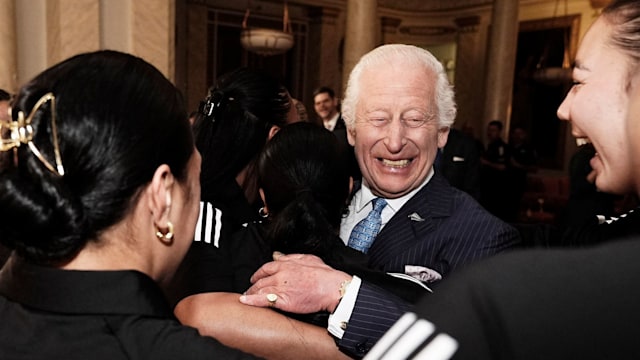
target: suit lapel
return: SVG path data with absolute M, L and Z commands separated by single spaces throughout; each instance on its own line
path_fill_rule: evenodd
M 346 125 L 343 118 L 342 119 L 342 115 L 340 114 L 337 120 L 336 124 L 334 128 L 334 131 L 338 129 L 346 129 Z
M 429 234 L 436 230 L 441 218 L 445 218 L 451 215 L 453 196 L 451 188 L 441 176 L 435 173 L 431 180 L 400 209 L 395 214 L 385 226 L 376 238 L 368 253 L 370 257 L 370 265 L 376 269 L 383 269 L 386 263 L 411 248 L 418 242 L 427 241 Z

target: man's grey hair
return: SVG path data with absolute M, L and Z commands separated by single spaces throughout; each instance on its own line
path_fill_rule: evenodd
M 449 127 L 453 124 L 457 112 L 454 97 L 454 92 L 442 65 L 429 51 L 415 46 L 402 44 L 388 44 L 376 48 L 363 56 L 350 73 L 342 106 L 342 115 L 348 128 L 354 129 L 356 117 L 355 111 L 360 92 L 360 78 L 363 71 L 374 67 L 383 72 L 386 65 L 398 62 L 415 67 L 422 67 L 434 71 L 437 77 L 435 86 L 436 114 L 440 128 Z

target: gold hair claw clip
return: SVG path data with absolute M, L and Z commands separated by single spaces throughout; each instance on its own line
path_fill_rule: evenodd
M 18 147 L 22 144 L 28 145 L 31 151 L 41 162 L 48 169 L 56 175 L 63 176 L 65 172 L 62 163 L 57 135 L 55 103 L 55 96 L 51 93 L 47 93 L 40 98 L 29 114 L 25 119 L 23 111 L 19 111 L 17 121 L 0 121 L 0 151 L 4 152 Z M 51 131 L 56 167 L 53 166 L 41 153 L 32 140 L 35 133 L 31 124 L 33 117 L 42 105 L 50 101 L 51 103 L 50 109 L 51 115 Z

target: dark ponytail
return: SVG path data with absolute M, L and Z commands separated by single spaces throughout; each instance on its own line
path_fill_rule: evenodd
M 267 234 L 275 249 L 287 253 L 309 253 L 324 257 L 331 245 L 327 242 L 335 240 L 349 192 L 349 177 L 345 162 L 341 160 L 342 152 L 335 135 L 323 128 L 309 123 L 295 123 L 280 130 L 266 146 L 259 160 L 259 183 L 265 194 L 265 200 L 270 214 Z
M 33 114 L 33 143 L 46 161 L 55 164 L 55 145 L 51 126 L 55 122 L 64 175 L 51 171 L 26 143 L 6 153 L 12 155 L 16 150 L 17 164 L 12 160 L 3 162 L 0 179 L 0 241 L 31 262 L 46 264 L 62 263 L 71 259 L 89 241 L 95 241 L 103 231 L 123 219 L 132 208 L 141 188 L 149 182 L 158 166 L 166 163 L 180 182 L 186 179 L 186 165 L 193 153 L 193 140 L 182 97 L 174 86 L 155 68 L 140 58 L 113 51 L 100 51 L 75 56 L 46 70 L 24 86 L 18 94 L 12 109 L 13 121 L 17 120 L 20 112 L 27 116 L 42 96 L 51 92 L 55 97 L 55 112 L 52 101 L 41 106 Z

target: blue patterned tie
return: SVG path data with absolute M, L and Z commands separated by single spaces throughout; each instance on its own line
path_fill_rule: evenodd
M 361 252 L 366 253 L 378 234 L 382 223 L 381 216 L 382 209 L 388 204 L 383 198 L 376 198 L 372 200 L 373 208 L 367 216 L 367 217 L 358 222 L 352 231 L 348 242 L 348 246 Z

